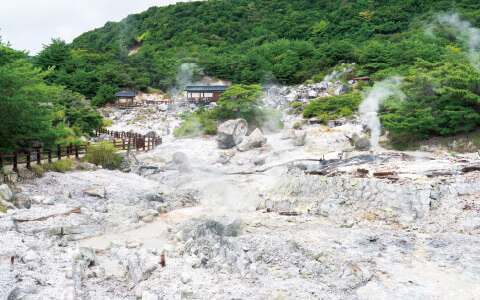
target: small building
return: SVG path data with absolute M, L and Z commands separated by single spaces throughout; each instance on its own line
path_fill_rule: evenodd
M 187 101 L 191 103 L 196 103 L 217 102 L 219 99 L 220 95 L 226 91 L 230 86 L 188 86 L 184 89 L 187 94 Z
M 132 103 L 134 98 L 136 97 L 136 93 L 132 92 L 118 92 L 115 94 L 118 99 L 118 102 L 123 103 Z
M 366 83 L 370 83 L 369 82 L 371 78 L 372 77 L 365 76 L 363 77 L 352 78 L 354 79 L 352 80 L 363 81 Z

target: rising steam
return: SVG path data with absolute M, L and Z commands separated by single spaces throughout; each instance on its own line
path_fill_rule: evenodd
M 361 114 L 361 119 L 371 131 L 371 139 L 372 149 L 378 149 L 379 147 L 378 143 L 381 135 L 381 124 L 377 114 L 380 104 L 390 97 L 395 96 L 401 101 L 403 101 L 405 97 L 399 88 L 401 81 L 401 77 L 393 77 L 388 79 L 375 83 L 372 89 L 369 90 L 368 93 L 364 94 L 364 100 L 359 106 L 359 111 Z
M 480 30 L 474 27 L 470 22 L 462 20 L 461 19 L 458 13 L 452 14 L 447 14 L 445 13 L 438 16 L 438 21 L 450 30 L 456 35 L 458 40 L 468 46 L 469 50 L 469 55 L 470 63 L 476 68 L 480 70 Z

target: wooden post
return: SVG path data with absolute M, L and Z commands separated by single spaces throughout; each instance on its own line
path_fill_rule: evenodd
M 122 138 L 122 150 L 125 150 L 125 140 L 126 139 Z
M 114 148 L 116 148 L 116 140 L 114 138 L 113 143 Z
M 143 150 L 145 153 L 146 146 L 145 148 L 146 141 L 146 137 L 144 134 L 143 141 Z
M 13 171 L 18 173 L 19 172 L 18 167 L 18 157 L 17 152 L 13 152 L 14 157 L 13 158 Z
M 52 150 L 53 149 L 49 148 L 48 155 L 48 162 L 51 163 L 52 163 Z
M 3 169 L 4 165 L 3 152 L 0 152 L 0 169 Z
M 60 144 L 57 144 L 57 159 L 60 160 L 61 160 L 62 154 L 62 150 Z
M 75 145 L 75 159 L 79 160 L 80 159 L 79 154 L 79 145 Z
M 40 149 L 37 149 L 37 165 L 41 165 L 42 164 L 41 161 L 41 153 Z
M 31 153 L 30 151 L 26 151 L 27 157 L 26 163 L 27 163 L 26 167 L 27 169 L 31 169 Z

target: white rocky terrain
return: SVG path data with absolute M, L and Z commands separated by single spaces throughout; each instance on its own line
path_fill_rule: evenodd
M 146 134 L 152 131 L 163 138 L 163 143 L 148 153 L 138 152 L 126 159 L 121 172 L 86 166 L 88 170 L 63 173 L 50 172 L 35 180 L 1 186 L 2 201 L 13 199 L 17 206 L 0 215 L 0 299 L 370 299 L 480 299 L 480 172 L 464 169 L 480 164 L 478 153 L 451 155 L 445 152 L 404 152 L 383 150 L 359 151 L 352 146 L 354 137 L 366 136 L 359 120 L 344 120 L 328 127 L 317 124 L 304 124 L 301 130 L 270 133 L 255 130 L 245 137 L 246 125 L 237 120 L 221 126 L 219 136 L 179 139 L 170 134 L 180 122 L 173 111 L 162 111 L 153 106 L 125 111 L 112 109 L 104 113 L 116 123 L 108 129 Z M 285 128 L 290 128 L 300 117 L 285 114 Z

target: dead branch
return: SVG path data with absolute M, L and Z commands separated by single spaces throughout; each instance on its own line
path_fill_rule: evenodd
M 81 208 L 76 208 L 74 209 L 66 212 L 54 214 L 42 217 L 35 219 L 28 220 L 26 219 L 16 219 L 16 222 L 25 222 L 40 221 L 45 220 L 52 217 L 63 215 L 68 215 L 72 213 L 79 213 L 81 212 Z
M 472 167 L 468 167 L 462 168 L 462 172 L 466 173 L 469 172 L 476 171 L 480 171 L 480 167 L 478 166 L 470 166 Z

